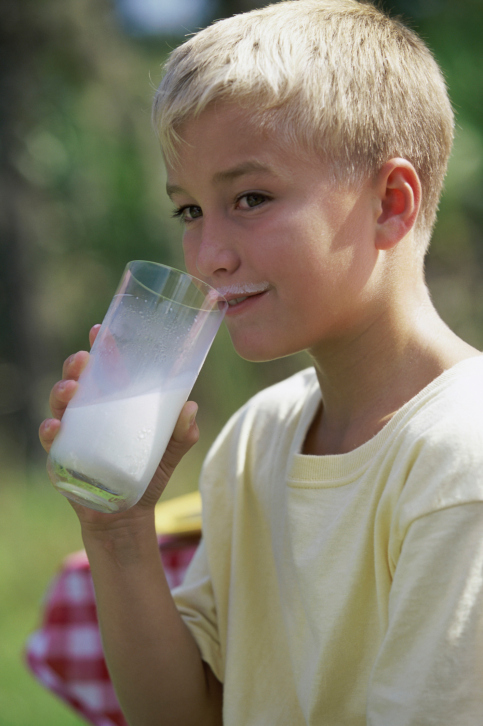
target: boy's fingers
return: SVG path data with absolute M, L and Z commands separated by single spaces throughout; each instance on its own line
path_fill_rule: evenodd
M 195 420 L 198 407 L 195 402 L 189 400 L 184 406 L 181 412 L 171 438 L 160 465 L 160 469 L 164 476 L 166 484 L 174 470 L 188 450 L 198 441 L 199 435 L 199 430 Z
M 198 409 L 198 405 L 193 401 L 187 401 L 184 405 L 180 413 L 179 417 L 172 435 L 172 439 L 177 443 L 184 443 L 189 436 L 192 428 L 195 423 L 195 420 Z
M 77 390 L 78 384 L 76 380 L 69 379 L 57 382 L 53 387 L 50 393 L 49 402 L 50 408 L 54 417 L 60 419 L 64 412 L 67 405 Z
M 60 421 L 56 419 L 46 419 L 41 423 L 39 430 L 39 436 L 41 444 L 44 449 L 48 453 L 52 445 L 54 439 L 60 427 Z
M 155 505 L 168 483 L 172 474 L 184 455 L 197 441 L 199 437 L 199 431 L 195 419 L 198 408 L 197 404 L 191 401 L 186 403 L 181 412 L 172 436 L 161 461 L 151 483 L 139 504 L 143 506 L 151 507 Z
M 89 333 L 89 339 L 91 348 L 98 334 L 101 327 L 101 324 L 95 324 L 91 329 Z
M 44 449 L 48 452 L 57 433 L 60 427 L 60 421 L 65 411 L 67 405 L 74 395 L 78 386 L 77 380 L 85 367 L 89 358 L 89 353 L 85 351 L 81 351 L 72 355 L 64 362 L 63 369 L 63 379 L 55 384 L 50 392 L 49 403 L 54 418 L 43 421 L 39 429 L 39 438 Z
M 62 379 L 68 379 L 77 380 L 85 367 L 89 359 L 89 353 L 86 351 L 80 351 L 68 357 L 64 363 L 62 371 Z

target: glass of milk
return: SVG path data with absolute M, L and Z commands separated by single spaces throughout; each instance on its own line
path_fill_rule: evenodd
M 227 309 L 227 302 L 216 290 L 187 274 L 157 263 L 134 260 L 128 264 L 91 351 L 89 362 L 80 377 L 78 390 L 66 409 L 48 458 L 47 468 L 54 486 L 67 497 L 95 510 L 112 513 L 122 511 L 132 506 L 140 499 L 152 478 L 166 448 L 181 410 L 188 397 Z

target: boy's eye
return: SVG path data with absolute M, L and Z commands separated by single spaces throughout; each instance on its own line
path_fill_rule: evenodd
M 267 196 L 261 193 L 252 192 L 242 195 L 238 200 L 238 205 L 243 208 L 252 208 L 258 206 L 267 200 Z
M 194 220 L 202 216 L 202 211 L 200 207 L 195 205 L 187 205 L 177 208 L 172 214 L 173 218 L 178 218 L 182 221 L 186 223 Z

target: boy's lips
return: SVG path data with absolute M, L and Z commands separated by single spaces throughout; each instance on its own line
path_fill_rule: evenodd
M 267 292 L 269 288 L 269 283 L 263 283 L 259 285 L 240 285 L 218 288 L 218 292 L 227 300 L 228 304 L 227 315 L 240 311 L 259 298 Z

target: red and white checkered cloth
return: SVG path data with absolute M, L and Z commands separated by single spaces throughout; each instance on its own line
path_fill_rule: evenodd
M 26 663 L 34 675 L 44 686 L 70 705 L 82 716 L 95 726 L 128 726 L 122 714 L 109 677 L 103 654 L 97 618 L 93 584 L 87 558 L 84 551 L 68 556 L 47 594 L 41 627 L 31 635 L 26 645 L 25 654 Z M 199 542 L 199 535 L 189 536 L 168 535 L 159 537 L 159 548 L 168 582 L 171 588 L 181 583 L 186 570 Z

